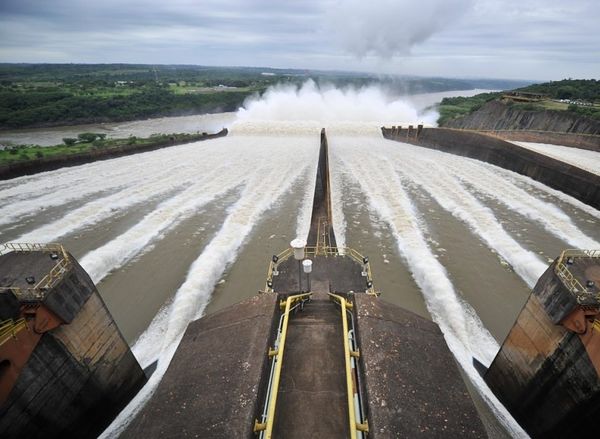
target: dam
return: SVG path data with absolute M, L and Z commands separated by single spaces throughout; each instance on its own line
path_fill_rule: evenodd
M 265 255 L 288 247 L 291 239 L 314 229 L 310 214 L 317 185 L 313 176 L 320 158 L 315 136 L 295 135 L 283 142 L 271 136 L 246 136 L 233 132 L 231 136 L 197 145 L 176 147 L 177 159 L 162 151 L 74 168 L 2 183 L 0 197 L 11 208 L 2 220 L 2 240 L 50 241 L 60 239 L 80 260 L 95 282 L 123 331 L 142 367 L 157 364 L 148 384 L 156 387 L 166 372 L 187 324 L 203 314 L 215 315 L 225 307 L 269 287 L 264 278 Z M 489 365 L 533 286 L 552 259 L 566 247 L 598 248 L 597 211 L 570 197 L 520 175 L 476 161 L 381 139 L 377 132 L 359 136 L 329 133 L 333 235 L 337 248 L 350 244 L 369 257 L 376 288 L 384 292 L 384 298 L 436 322 L 455 359 L 472 383 L 468 391 L 482 399 L 478 410 L 485 411 L 487 394 L 471 362 L 473 356 Z M 488 409 L 486 432 L 515 435 L 519 427 L 503 420 L 503 412 Z M 137 411 L 130 407 L 117 418 L 116 431 L 127 429 Z M 59 178 L 56 192 L 44 193 L 48 178 Z M 227 156 L 237 159 L 227 169 L 219 168 L 219 160 Z M 178 279 L 169 280 L 164 260 L 168 258 L 170 270 L 180 273 Z M 142 269 L 152 272 L 152 282 L 135 275 Z M 142 390 L 135 401 L 153 405 Z M 90 173 L 96 181 L 77 186 Z M 178 168 L 177 176 L 165 171 L 169 165 Z M 129 295 L 118 294 L 117 286 L 128 289 Z M 499 284 L 504 286 L 502 293 L 493 294 Z

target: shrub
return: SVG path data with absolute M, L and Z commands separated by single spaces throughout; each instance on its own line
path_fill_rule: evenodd
M 94 141 L 99 136 L 97 135 L 99 134 L 86 132 L 87 133 L 80 133 L 78 136 L 79 141 L 87 143 L 90 143 Z
M 74 146 L 77 141 L 77 139 L 73 138 L 62 138 L 63 141 L 66 146 Z

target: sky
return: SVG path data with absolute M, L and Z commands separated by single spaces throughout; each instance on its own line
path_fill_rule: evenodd
M 386 74 L 429 76 L 553 80 L 568 78 L 600 78 L 600 6 L 596 0 L 240 0 L 0 0 L 0 62 L 192 64 L 222 66 L 244 66 L 359 71 Z

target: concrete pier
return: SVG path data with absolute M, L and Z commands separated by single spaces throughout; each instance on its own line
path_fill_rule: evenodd
M 143 438 L 161 438 L 165 437 L 225 439 L 254 437 L 253 428 L 255 418 L 259 409 L 258 402 L 265 393 L 268 359 L 266 352 L 273 342 L 271 336 L 276 318 L 277 295 L 264 294 L 256 296 L 192 323 L 188 328 L 166 373 L 151 399 L 124 433 L 122 437 Z
M 600 251 L 565 251 L 547 270 L 538 282 L 496 357 L 485 374 L 485 381 L 507 408 L 532 437 L 550 438 L 584 436 L 596 430 L 595 425 L 600 414 L 600 289 Z
M 18 245 L 3 245 L 0 249 L 0 318 L 3 322 L 0 334 L 0 436 L 8 438 L 35 437 L 96 437 L 109 423 L 144 383 L 146 378 L 88 275 L 68 252 L 58 245 Z

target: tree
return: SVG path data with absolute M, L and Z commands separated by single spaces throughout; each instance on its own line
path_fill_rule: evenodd
M 85 133 L 80 133 L 78 136 L 79 141 L 86 143 L 90 143 L 94 141 L 98 136 L 98 134 L 94 133 L 87 132 Z
M 77 141 L 77 139 L 73 138 L 64 138 L 62 139 L 66 146 L 74 146 Z

